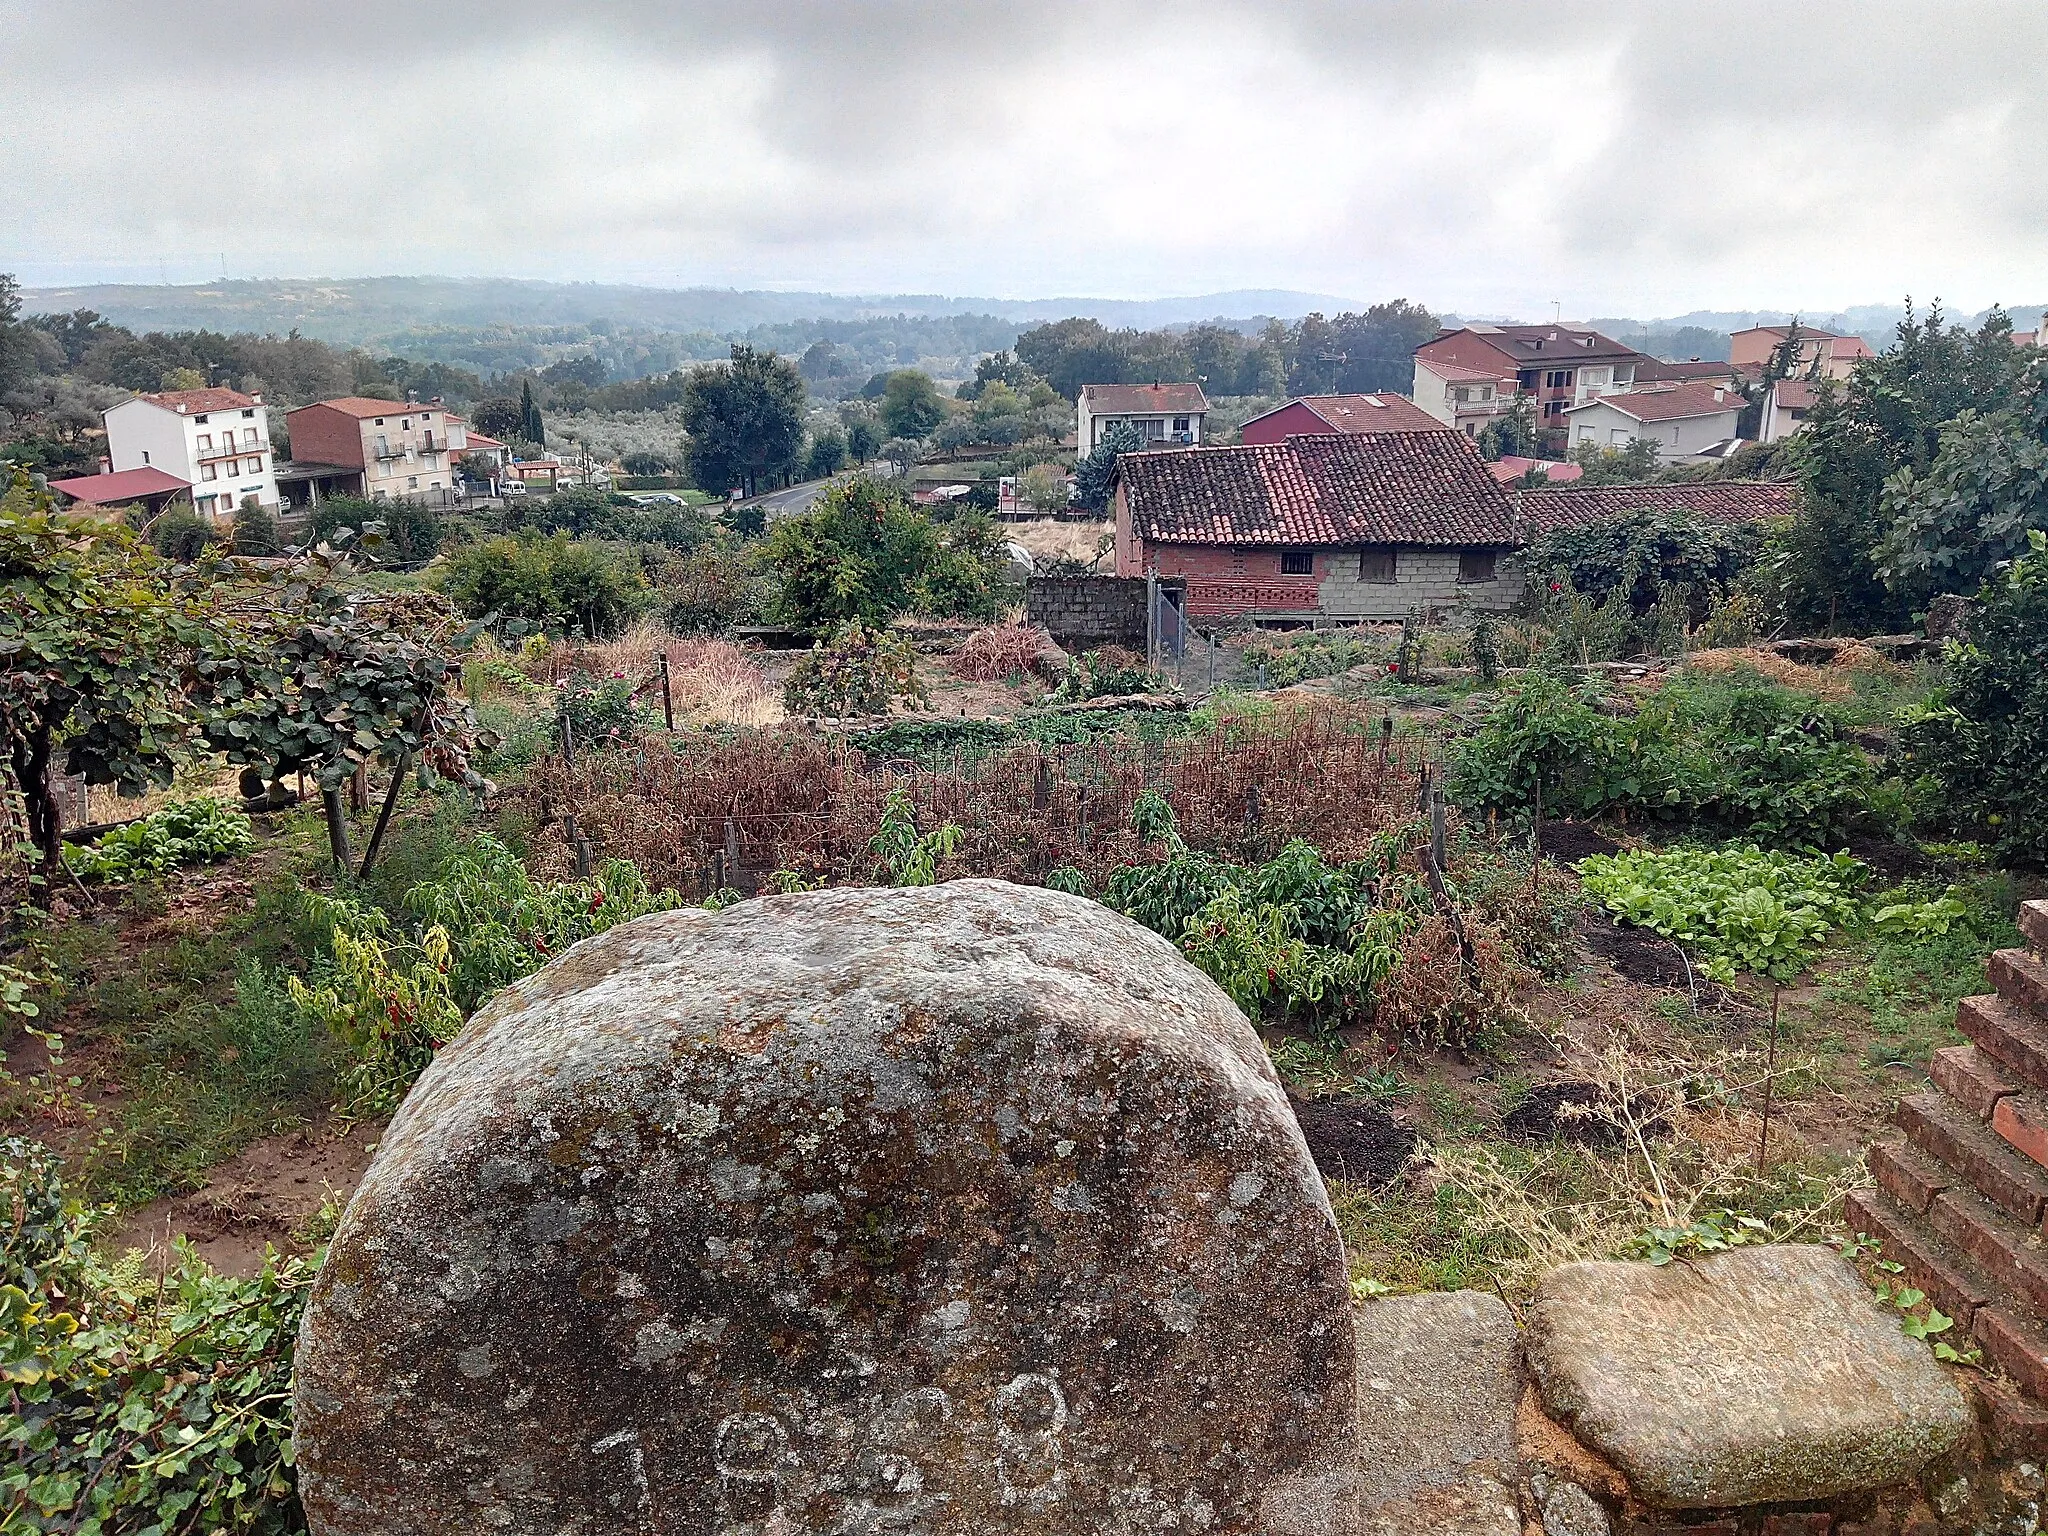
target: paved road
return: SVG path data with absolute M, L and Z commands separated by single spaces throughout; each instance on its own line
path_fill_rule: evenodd
M 741 504 L 763 508 L 767 521 L 772 522 L 782 517 L 801 514 L 809 510 L 813 502 L 834 483 L 830 478 L 800 483 L 788 488 L 760 495 Z

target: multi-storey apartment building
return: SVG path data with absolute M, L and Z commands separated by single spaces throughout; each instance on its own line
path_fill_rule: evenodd
M 111 471 L 117 473 L 151 467 L 189 483 L 196 513 L 220 523 L 228 520 L 245 499 L 252 498 L 261 506 L 274 509 L 279 502 L 266 409 L 261 398 L 221 387 L 137 395 L 103 413 Z
M 1565 411 L 1605 395 L 1629 392 L 1635 387 L 1637 367 L 1655 361 L 1593 330 L 1565 325 L 1508 325 L 1474 324 L 1441 335 L 1415 350 L 1414 401 L 1440 421 L 1473 436 L 1486 419 L 1508 410 L 1517 398 L 1530 401 L 1538 430 L 1561 441 L 1566 428 Z
M 463 422 L 436 402 L 412 403 L 349 396 L 293 410 L 286 415 L 294 461 L 345 467 L 361 471 L 364 495 L 372 499 L 420 498 L 445 505 L 458 479 L 456 463 L 468 447 Z

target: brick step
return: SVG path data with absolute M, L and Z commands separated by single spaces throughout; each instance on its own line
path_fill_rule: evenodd
M 1960 1350 L 1973 1340 L 1988 1358 L 2036 1402 L 2048 1402 L 2048 1331 L 1988 1278 L 1980 1266 L 1881 1190 L 1851 1191 L 1844 1199 L 1844 1216 L 1851 1233 L 1877 1239 L 1886 1260 L 1901 1265 L 1905 1281 L 1926 1293 L 1934 1305 L 1955 1320 L 1955 1329 L 1945 1336 Z
M 2044 1020 L 2048 1020 L 2048 964 L 2025 949 L 2008 949 L 1994 952 L 1987 963 L 1988 976 L 1995 991 L 2009 1003 Z
M 2038 955 L 2048 955 L 2048 900 L 2033 900 L 2021 904 L 2018 917 L 2018 923 L 2027 945 Z
M 1930 1059 L 1930 1076 L 1938 1088 L 1981 1121 L 1989 1122 L 1997 1100 L 2018 1091 L 2018 1085 L 2010 1080 L 2003 1065 L 1988 1052 L 1971 1044 L 1941 1048 L 1933 1052 Z
M 1926 1093 L 1900 1101 L 1895 1117 L 1914 1148 L 1938 1163 L 1941 1169 L 1925 1174 L 1924 1183 L 1968 1189 L 1982 1196 L 2028 1228 L 2037 1227 L 2048 1210 L 2048 1171 L 2021 1156 L 1977 1119 L 1940 1094 Z M 1926 1204 L 1913 1207 L 1924 1212 Z
M 2048 1098 L 2028 1092 L 2016 1091 L 1997 1100 L 1989 1122 L 1991 1128 L 2001 1139 L 2037 1164 L 2048 1168 Z
M 1873 1144 L 1867 1151 L 1866 1162 L 1878 1185 L 1901 1208 L 1914 1216 L 1924 1216 L 1936 1196 L 1961 1182 L 1963 1177 L 1948 1165 L 1910 1142 Z
M 1858 1189 L 1844 1196 L 1844 1218 L 1851 1234 L 1877 1239 L 1884 1259 L 1901 1265 L 1903 1279 L 1926 1294 L 1940 1310 L 1955 1318 L 1959 1329 L 1969 1329 L 1979 1307 L 1995 1306 L 2000 1298 L 1999 1289 L 1969 1258 L 1935 1233 L 1925 1219 L 1904 1209 L 1882 1190 Z
M 2036 1229 L 2020 1223 L 1972 1190 L 1953 1185 L 1937 1195 L 1928 1208 L 1925 1219 L 1939 1237 L 1965 1255 L 2008 1297 L 2018 1299 L 2018 1310 L 2037 1317 L 2048 1310 L 2048 1254 Z
M 1960 1000 L 1957 1011 L 1956 1026 L 1968 1039 L 2025 1086 L 2048 1091 L 2048 1020 L 2021 1010 L 1994 993 Z

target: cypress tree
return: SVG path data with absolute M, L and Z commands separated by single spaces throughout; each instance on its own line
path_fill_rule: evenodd
M 531 380 L 523 381 L 520 405 L 520 433 L 522 437 L 538 446 L 545 446 L 544 424 L 541 414 L 533 396 Z

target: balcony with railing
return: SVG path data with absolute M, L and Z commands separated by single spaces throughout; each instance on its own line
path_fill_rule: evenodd
M 197 461 L 201 463 L 214 462 L 226 459 L 259 455 L 267 451 L 267 444 L 258 441 L 239 444 L 227 444 L 214 448 L 201 447 L 196 450 Z

